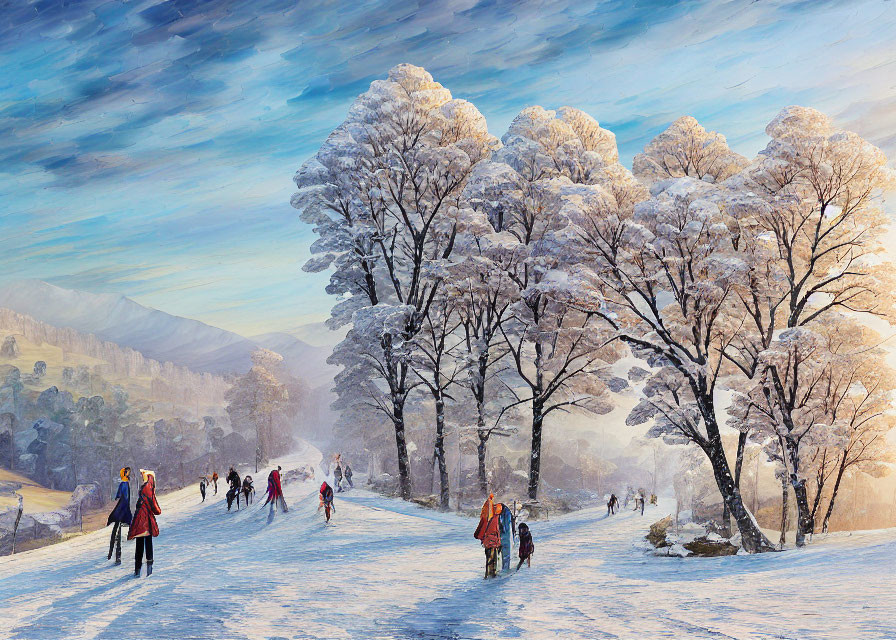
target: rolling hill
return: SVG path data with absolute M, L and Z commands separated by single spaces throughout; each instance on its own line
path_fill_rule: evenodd
M 325 363 L 330 349 L 310 345 L 289 334 L 276 333 L 263 335 L 252 339 L 194 320 L 173 315 L 144 306 L 124 296 L 116 294 L 99 294 L 62 288 L 39 280 L 22 280 L 0 286 L 0 306 L 58 327 L 65 327 L 94 335 L 101 340 L 131 348 L 154 360 L 173 363 L 195 371 L 215 374 L 242 373 L 251 366 L 250 354 L 259 346 L 280 352 L 292 373 L 303 378 L 315 387 L 327 384 L 336 370 Z

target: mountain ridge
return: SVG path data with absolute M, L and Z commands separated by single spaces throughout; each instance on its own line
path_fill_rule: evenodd
M 251 338 L 196 320 L 175 315 L 143 305 L 121 294 L 97 293 L 64 288 L 39 280 L 19 280 L 0 286 L 0 306 L 32 317 L 48 324 L 95 335 L 99 339 L 134 349 L 148 358 L 162 362 L 168 361 L 196 371 L 221 375 L 246 372 L 251 366 L 251 353 L 260 346 L 281 353 L 288 369 L 294 374 L 305 379 L 315 388 L 331 380 L 335 369 L 325 364 L 330 349 L 310 345 L 290 334 L 270 333 Z

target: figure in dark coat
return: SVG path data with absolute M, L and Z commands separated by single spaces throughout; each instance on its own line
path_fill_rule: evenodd
M 336 492 L 342 492 L 342 484 L 343 474 L 341 466 L 339 463 L 337 463 L 334 472 L 334 476 L 336 487 Z
M 521 523 L 519 527 L 519 563 L 517 567 L 517 572 L 521 567 L 525 561 L 530 568 L 531 565 L 531 557 L 534 553 L 534 545 L 530 531 L 526 523 Z
M 120 476 L 121 480 L 116 495 L 117 502 L 107 521 L 107 526 L 113 523 L 113 528 L 110 540 L 108 559 L 112 559 L 113 547 L 115 552 L 115 564 L 121 564 L 121 529 L 122 525 L 130 525 L 132 520 L 132 514 L 130 506 L 130 487 L 129 483 L 130 467 L 125 467 L 120 470 Z
M 264 507 L 270 502 L 272 515 L 276 504 L 279 504 L 283 512 L 287 512 L 288 508 L 282 490 L 280 473 L 281 467 L 279 466 L 269 474 L 267 490 L 267 498 L 265 502 L 262 506 Z
M 201 501 L 204 502 L 206 498 L 206 488 L 208 481 L 205 476 L 200 476 L 200 482 L 199 486 L 202 499 Z
M 159 536 L 159 530 L 155 516 L 161 514 L 161 510 L 157 501 L 155 493 L 155 472 L 141 469 L 143 480 L 133 518 L 128 535 L 128 540 L 136 538 L 135 567 L 135 578 L 140 576 L 144 554 L 145 550 L 147 570 L 146 576 L 152 575 L 153 559 L 153 549 L 152 538 Z
M 240 499 L 239 497 L 241 489 L 241 480 L 236 471 L 231 467 L 226 479 L 229 484 L 229 489 L 226 495 L 227 505 L 227 510 L 230 511 L 234 500 L 236 500 L 238 510 Z
M 252 496 L 254 496 L 254 489 L 252 477 L 248 475 L 244 477 L 242 485 L 242 491 L 244 495 L 246 505 L 248 506 L 251 502 Z
M 320 502 L 318 512 L 322 506 L 325 510 L 326 522 L 329 522 L 331 515 L 331 511 L 335 511 L 334 502 L 334 495 L 332 487 L 324 480 L 320 488 L 319 494 Z
M 344 471 L 344 477 L 351 489 L 354 486 L 352 480 L 353 473 L 350 465 L 346 461 Z

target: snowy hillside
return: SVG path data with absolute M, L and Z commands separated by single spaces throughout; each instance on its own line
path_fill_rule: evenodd
M 334 523 L 326 526 L 317 510 L 316 481 L 285 486 L 291 511 L 271 518 L 259 505 L 227 514 L 222 491 L 202 505 L 195 487 L 161 497 L 160 535 L 155 544 L 155 572 L 150 578 L 132 578 L 133 542 L 125 546 L 125 565 L 117 568 L 104 559 L 109 529 L 53 546 L 0 559 L 0 637 L 23 639 L 72 638 L 159 638 L 225 639 L 300 638 L 380 639 L 601 638 L 893 638 L 896 634 L 893 559 L 896 530 L 835 536 L 799 552 L 695 560 L 649 557 L 638 548 L 647 525 L 664 513 L 657 507 L 642 517 L 629 511 L 607 519 L 603 510 L 588 510 L 532 525 L 536 549 L 532 568 L 490 581 L 482 580 L 483 552 L 472 537 L 473 521 L 450 514 L 439 514 L 359 490 L 337 496 Z M 284 462 L 285 469 L 321 458 L 311 447 Z
M 61 288 L 38 280 L 23 280 L 0 287 L 0 306 L 32 317 L 55 326 L 72 328 L 81 332 L 94 334 L 102 340 L 133 348 L 149 358 L 162 362 L 169 361 L 196 371 L 215 373 L 244 372 L 251 366 L 250 355 L 259 345 L 274 349 L 269 342 L 286 347 L 289 353 L 283 353 L 294 373 L 307 377 L 315 387 L 321 375 L 330 375 L 331 369 L 324 370 L 321 365 L 329 354 L 329 349 L 313 347 L 292 336 L 288 345 L 282 339 L 256 342 L 229 331 L 146 307 L 126 297 L 115 294 L 98 294 Z

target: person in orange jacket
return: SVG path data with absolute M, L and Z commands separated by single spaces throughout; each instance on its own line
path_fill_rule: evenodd
M 495 577 L 497 570 L 497 560 L 498 552 L 501 547 L 501 539 L 499 521 L 502 505 L 494 503 L 494 494 L 490 494 L 482 507 L 479 524 L 474 533 L 474 537 L 480 541 L 485 550 L 486 562 L 485 578 Z

